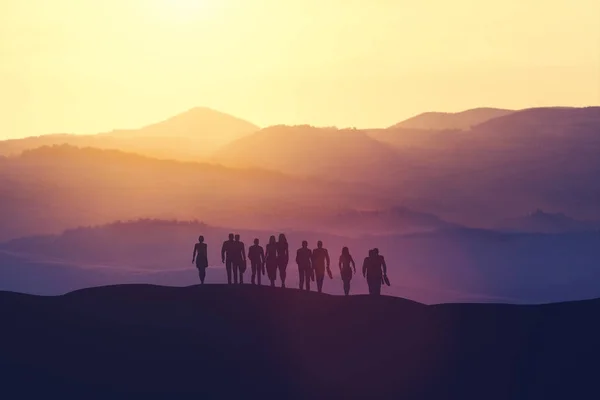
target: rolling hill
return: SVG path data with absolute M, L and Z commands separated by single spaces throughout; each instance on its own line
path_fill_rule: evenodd
M 347 180 L 376 181 L 377 177 L 389 171 L 389 166 L 399 163 L 396 152 L 386 144 L 372 139 L 365 132 L 351 129 L 320 128 L 304 125 L 306 126 L 273 126 L 226 145 L 215 154 L 215 161 L 225 165 L 238 166 L 256 166 L 298 175 L 311 176 L 322 176 L 332 179 Z
M 198 219 L 220 225 L 241 227 L 248 226 L 264 227 L 291 226 L 314 211 L 319 213 L 330 207 L 376 207 L 378 200 L 351 185 L 316 179 L 307 179 L 287 176 L 276 172 L 246 169 L 234 169 L 208 164 L 160 160 L 112 150 L 82 149 L 69 146 L 56 146 L 28 151 L 17 157 L 9 157 L 1 163 L 0 176 L 0 240 L 33 234 L 56 233 L 68 228 L 107 223 L 118 220 L 150 218 L 193 220 Z
M 429 131 L 402 128 L 363 131 L 305 127 L 278 127 L 268 128 L 227 145 L 217 153 L 217 160 L 226 165 L 251 165 L 297 175 L 309 175 L 353 182 L 358 186 L 371 185 L 368 191 L 377 196 L 393 199 L 393 204 L 402 204 L 415 211 L 432 213 L 444 219 L 471 226 L 491 227 L 499 220 L 515 216 L 537 207 L 553 212 L 563 212 L 581 220 L 600 220 L 598 175 L 600 171 L 599 157 L 600 149 L 600 107 L 583 108 L 548 108 L 523 110 L 489 120 L 466 131 L 461 130 Z
M 238 169 L 189 163 L 165 162 L 122 154 L 118 157 L 90 149 L 74 151 L 44 150 L 0 160 L 0 205 L 4 206 L 5 222 L 1 238 L 49 232 L 48 227 L 58 221 L 54 232 L 71 227 L 135 218 L 167 218 L 192 219 L 210 215 L 209 222 L 221 225 L 288 228 L 318 226 L 320 230 L 333 215 L 364 210 L 379 212 L 401 205 L 417 213 L 432 214 L 443 220 L 472 227 L 493 228 L 497 223 L 539 207 L 550 213 L 562 213 L 582 222 L 600 220 L 598 175 L 600 171 L 600 107 L 583 108 L 547 108 L 523 110 L 482 123 L 467 131 L 429 131 L 409 129 L 369 130 L 277 126 L 264 129 L 228 144 L 216 153 L 215 160 Z M 61 204 L 68 197 L 74 201 Z M 34 228 L 45 227 L 38 233 Z
M 79 147 L 91 147 L 103 149 L 113 149 L 166 159 L 173 159 L 187 161 L 197 161 L 208 156 L 223 145 L 259 130 L 257 126 L 235 117 L 207 108 L 197 107 L 161 122 L 138 129 L 118 130 L 92 135 L 58 134 L 0 141 L 0 155 L 18 155 L 24 151 L 44 146 L 68 144 Z
M 468 130 L 475 126 L 487 121 L 514 113 L 515 111 L 511 110 L 492 108 L 477 108 L 456 113 L 429 112 L 423 113 L 394 125 L 390 129 L 400 128 L 407 129 L 434 130 Z
M 85 289 L 58 297 L 37 297 L 0 291 L 0 314 L 2 321 L 0 370 L 3 377 L 2 393 L 11 398 L 50 396 L 68 398 L 157 396 L 162 397 L 190 395 L 212 398 L 278 398 L 301 399 L 361 398 L 382 399 L 513 399 L 544 400 L 572 398 L 597 398 L 600 392 L 596 383 L 597 361 L 600 357 L 598 312 L 600 307 L 598 300 L 537 306 L 451 304 L 428 306 L 397 298 L 356 296 L 347 298 L 252 286 L 213 286 L 177 288 L 134 285 Z

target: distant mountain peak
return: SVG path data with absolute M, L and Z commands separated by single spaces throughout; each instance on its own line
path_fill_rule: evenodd
M 252 132 L 259 130 L 259 127 L 247 121 L 229 114 L 207 107 L 197 106 L 175 115 L 160 122 L 149 125 L 141 129 L 155 129 L 160 126 L 167 124 L 172 124 L 178 122 L 189 124 L 189 128 L 202 127 L 210 127 L 215 124 L 224 124 L 228 126 L 235 125 L 240 128 Z
M 420 129 L 427 130 L 467 130 L 474 126 L 492 119 L 508 115 L 516 112 L 512 110 L 485 107 L 481 107 L 455 113 L 445 112 L 426 112 L 413 117 L 394 125 L 390 128 Z

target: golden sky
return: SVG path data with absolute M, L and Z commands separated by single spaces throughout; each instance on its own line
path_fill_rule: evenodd
M 93 133 L 118 128 L 132 128 L 154 122 L 196 106 L 206 106 L 235 115 L 262 126 L 279 123 L 370 127 L 387 126 L 424 111 L 455 111 L 482 106 L 517 108 L 554 105 L 599 105 L 600 97 L 600 0 L 419 0 L 0 0 L 0 138 L 59 132 Z

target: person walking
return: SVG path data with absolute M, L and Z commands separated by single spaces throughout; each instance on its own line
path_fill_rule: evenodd
M 302 242 L 302 247 L 297 250 L 296 261 L 298 266 L 299 278 L 299 284 L 300 290 L 303 290 L 305 285 L 307 291 L 310 291 L 310 283 L 311 279 L 314 280 L 314 274 L 312 270 L 312 251 L 308 247 L 308 243 L 306 240 Z
M 243 275 L 246 269 L 247 262 L 246 258 L 245 247 L 244 243 L 240 241 L 240 235 L 236 233 L 234 240 L 233 270 L 234 278 L 234 283 L 238 284 L 238 276 L 239 278 L 239 284 L 243 284 Z
M 278 265 L 277 260 L 277 242 L 275 236 L 271 236 L 268 243 L 266 247 L 265 257 L 266 271 L 272 287 L 274 287 L 277 276 L 277 269 Z
M 317 248 L 313 250 L 312 255 L 312 266 L 315 274 L 315 278 L 318 292 L 322 294 L 323 283 L 325 275 L 326 269 L 328 274 L 332 278 L 330 267 L 330 259 L 329 254 L 327 249 L 323 248 L 323 244 L 322 241 L 318 241 Z
M 364 260 L 363 267 L 363 275 L 367 280 L 370 295 L 379 296 L 381 293 L 381 287 L 383 283 L 387 278 L 387 268 L 384 257 L 379 254 L 379 249 L 373 249 L 369 251 L 369 256 Z
M 192 263 L 195 263 L 196 267 L 198 271 L 201 284 L 204 284 L 205 279 L 206 275 L 206 268 L 208 267 L 207 250 L 207 245 L 204 241 L 204 237 L 199 235 L 198 242 L 194 246 Z
M 225 265 L 227 274 L 228 284 L 232 284 L 232 279 L 233 261 L 235 250 L 234 234 L 230 232 L 228 240 L 223 243 L 221 251 L 221 255 L 222 261 Z M 237 275 L 236 277 L 236 284 L 237 282 Z
M 259 240 L 257 237 L 254 241 L 254 245 L 249 248 L 248 257 L 250 261 L 251 265 L 251 282 L 253 285 L 257 282 L 261 286 L 261 276 L 265 274 L 265 256 L 264 249 L 259 244 Z
M 356 273 L 356 266 L 354 261 L 349 251 L 348 247 L 343 247 L 342 252 L 339 259 L 339 263 L 340 275 L 343 282 L 343 285 L 345 296 L 348 296 L 350 291 L 350 284 L 353 274 L 353 272 Z
M 287 266 L 289 262 L 289 252 L 288 248 L 289 248 L 286 237 L 283 233 L 279 235 L 279 239 L 277 243 L 277 265 L 281 281 L 281 287 L 285 289 L 285 282 L 287 274 L 286 273 Z

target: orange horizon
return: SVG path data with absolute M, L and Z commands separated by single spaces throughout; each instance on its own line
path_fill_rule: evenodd
M 455 112 L 482 107 L 513 109 L 550 106 L 584 106 L 600 104 L 600 3 L 591 0 L 507 1 L 500 4 L 484 4 L 471 0 L 460 0 L 449 4 L 441 0 L 421 4 L 375 0 L 368 3 L 342 3 L 337 0 L 291 0 L 284 3 L 271 0 L 107 0 L 101 3 L 77 0 L 27 0 L 0 0 L 0 106 L 5 114 L 0 124 L 0 139 L 56 133 L 94 133 L 120 129 L 136 128 L 173 116 L 197 104 L 228 113 L 263 127 L 281 124 L 368 128 L 386 127 L 424 112 Z

